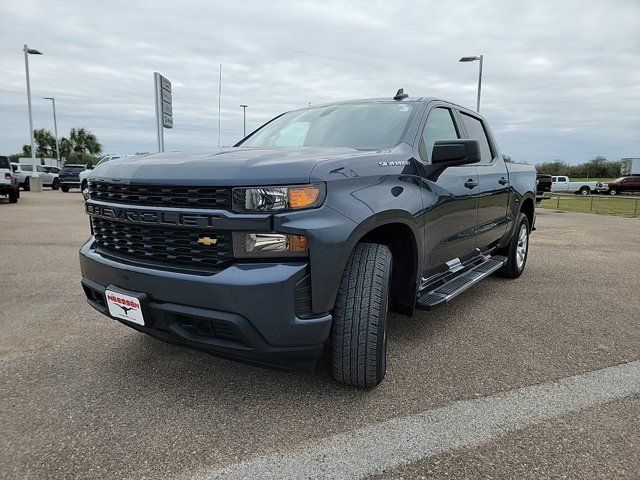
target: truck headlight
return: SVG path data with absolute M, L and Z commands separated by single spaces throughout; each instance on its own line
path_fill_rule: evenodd
M 233 210 L 237 212 L 265 212 L 295 210 L 309 208 L 314 208 L 320 206 L 324 200 L 325 192 L 325 187 L 323 183 L 307 184 L 309 185 L 285 186 L 247 187 L 233 188 Z
M 255 258 L 278 257 L 303 257 L 307 255 L 308 249 L 308 240 L 306 236 L 274 233 L 263 233 L 233 232 L 233 244 L 234 256 L 237 258 Z

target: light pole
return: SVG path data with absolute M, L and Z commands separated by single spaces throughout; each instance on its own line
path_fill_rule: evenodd
M 55 98 L 53 97 L 43 97 L 44 99 L 51 100 L 52 102 L 53 109 L 54 127 L 54 131 L 56 148 L 56 152 L 57 166 L 60 167 L 60 156 L 58 140 L 57 122 L 56 113 L 55 102 Z
M 30 133 L 31 149 L 31 153 L 33 168 L 32 177 L 38 177 L 38 171 L 37 171 L 33 130 L 32 109 L 31 100 L 30 81 L 29 70 L 28 55 L 30 54 L 39 55 L 43 54 L 37 50 L 33 49 L 29 49 L 26 43 L 23 48 L 24 52 L 25 61 L 26 79 L 28 102 L 29 123 Z M 37 185 L 35 191 L 39 190 Z
M 246 136 L 246 108 L 249 106 L 244 104 L 239 106 L 243 108 L 243 138 L 247 137 Z
M 460 58 L 459 62 L 472 62 L 478 60 L 479 62 L 479 75 L 478 79 L 477 102 L 477 112 L 481 111 L 480 110 L 481 85 L 482 79 L 483 56 L 483 55 L 478 56 L 467 56 Z

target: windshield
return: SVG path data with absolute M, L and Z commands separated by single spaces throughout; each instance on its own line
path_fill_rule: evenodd
M 286 113 L 264 126 L 247 139 L 235 146 L 260 147 L 348 147 L 361 150 L 375 150 L 393 147 L 400 143 L 404 132 L 414 114 L 417 104 L 406 102 L 376 102 L 325 106 Z

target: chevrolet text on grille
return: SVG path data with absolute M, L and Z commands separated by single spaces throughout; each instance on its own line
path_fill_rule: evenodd
M 164 211 L 153 211 L 122 208 L 94 204 L 87 202 L 85 206 L 86 213 L 95 217 L 121 221 L 127 223 L 164 225 L 194 227 L 201 228 L 214 228 L 216 221 L 221 220 L 219 215 L 196 214 Z

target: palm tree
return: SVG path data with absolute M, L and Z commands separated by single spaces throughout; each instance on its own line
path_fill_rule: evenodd
M 59 147 L 61 159 L 62 158 L 68 159 L 70 155 L 73 148 L 69 139 L 62 137 L 59 140 Z
M 69 137 L 69 141 L 76 155 L 81 159 L 82 155 L 85 151 L 95 156 L 101 152 L 102 148 L 95 135 L 94 135 L 84 128 L 72 128 Z
M 34 140 L 36 147 L 38 153 L 43 156 L 52 155 L 50 156 L 55 156 L 55 139 L 51 132 L 45 129 L 35 129 L 34 132 Z

